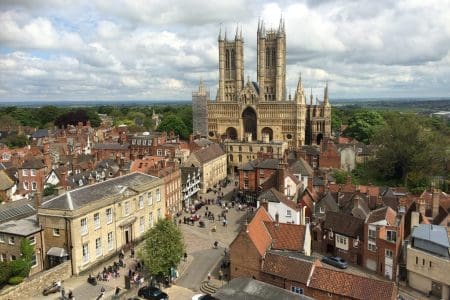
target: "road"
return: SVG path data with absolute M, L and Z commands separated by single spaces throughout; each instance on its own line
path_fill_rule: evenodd
M 198 291 L 201 284 L 207 277 L 207 275 L 222 258 L 224 248 L 219 248 L 217 249 L 209 249 L 196 252 L 192 254 L 194 258 L 191 265 L 185 272 L 177 281 L 177 285 L 190 289 L 194 291 Z

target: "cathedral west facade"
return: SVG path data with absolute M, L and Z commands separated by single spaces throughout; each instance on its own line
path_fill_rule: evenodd
M 284 20 L 281 20 L 277 30 L 266 30 L 263 22 L 259 22 L 257 33 L 257 82 L 244 79 L 244 43 L 241 32 L 236 31 L 234 39 L 230 40 L 220 32 L 218 37 L 219 51 L 219 84 L 216 99 L 212 101 L 203 97 L 206 101 L 207 111 L 207 122 L 202 127 L 194 126 L 194 133 L 206 134 L 210 139 L 220 141 L 226 140 L 267 141 L 286 141 L 290 147 L 297 147 L 307 144 L 319 144 L 323 138 L 331 136 L 331 107 L 328 97 L 328 84 L 324 89 L 323 101 L 316 99 L 313 105 L 313 94 L 310 94 L 309 105 L 302 81 L 300 76 L 294 97 L 287 97 L 286 86 L 286 37 Z M 205 92 L 202 83 L 196 96 Z M 196 110 L 194 107 L 194 119 Z

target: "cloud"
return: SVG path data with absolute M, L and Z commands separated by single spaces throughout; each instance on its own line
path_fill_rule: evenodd
M 116 1 L 96 0 L 92 1 L 40 0 L 19 1 L 4 0 L 0 5 L 0 100 L 31 99 L 150 99 L 161 100 L 190 99 L 192 91 L 197 89 L 199 78 L 205 80 L 214 99 L 218 81 L 218 60 L 217 37 L 220 26 L 232 39 L 237 24 L 242 29 L 245 43 L 245 77 L 256 81 L 256 31 L 259 17 L 263 18 L 267 27 L 278 28 L 281 13 L 286 22 L 287 42 L 287 90 L 294 91 L 300 71 L 307 89 L 312 88 L 314 95 L 321 93 L 326 80 L 330 83 L 330 97 L 335 98 L 353 97 L 414 96 L 449 96 L 450 60 L 450 2 L 437 0 L 421 1 L 355 0 L 291 1 L 257 1 L 240 0 L 221 1 L 193 0 L 189 1 L 125 0 Z

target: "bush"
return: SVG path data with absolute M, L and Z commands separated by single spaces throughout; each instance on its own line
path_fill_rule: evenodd
M 2 285 L 7 282 L 11 275 L 11 268 L 9 262 L 0 262 L 0 285 Z
M 24 277 L 19 276 L 15 276 L 10 278 L 9 277 L 8 283 L 11 285 L 16 285 L 22 283 L 24 279 Z
M 27 261 L 23 259 L 18 259 L 10 262 L 12 276 L 23 277 L 27 277 L 29 273 L 31 266 L 31 264 Z

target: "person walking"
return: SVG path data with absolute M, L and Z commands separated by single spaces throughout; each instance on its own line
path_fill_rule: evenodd
M 208 279 L 208 283 L 211 279 L 211 275 L 212 274 L 208 273 L 207 277 Z

